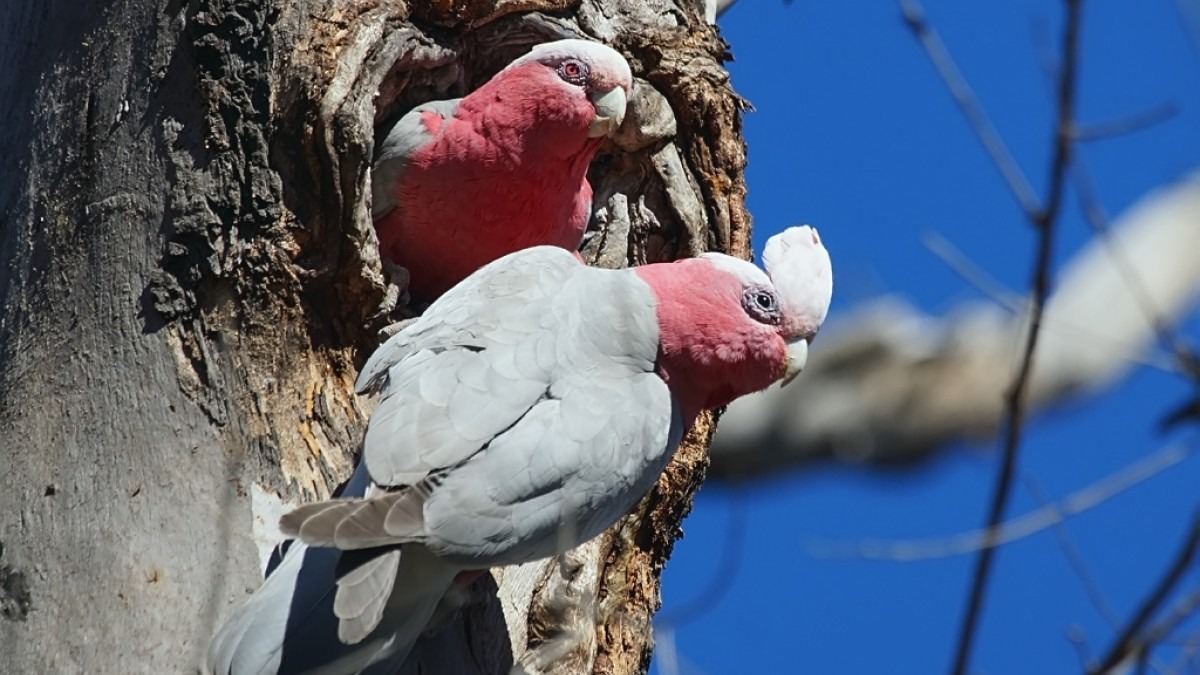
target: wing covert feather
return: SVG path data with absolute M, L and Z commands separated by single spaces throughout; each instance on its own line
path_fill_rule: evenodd
M 431 132 L 423 118 L 425 113 L 431 113 L 444 120 L 452 117 L 457 109 L 461 99 L 431 101 L 417 106 L 400 118 L 380 144 L 372 169 L 372 220 L 378 220 L 398 205 L 393 192 L 414 154 L 436 138 L 436 134 Z
M 530 333 L 554 328 L 554 318 L 545 314 L 546 302 L 561 292 L 569 279 L 589 270 L 568 252 L 557 247 L 543 246 L 523 250 L 503 257 L 485 266 L 446 293 L 431 305 L 421 317 L 389 339 L 371 355 L 356 380 L 356 392 L 361 394 L 384 388 L 391 369 L 405 359 L 425 349 L 436 350 L 452 347 L 484 348 L 497 344 L 511 344 Z

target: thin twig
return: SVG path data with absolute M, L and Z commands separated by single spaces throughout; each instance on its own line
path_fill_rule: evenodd
M 990 299 L 1003 309 L 1015 315 L 1022 315 L 1026 312 L 1025 298 L 1014 293 L 985 271 L 949 240 L 934 230 L 921 233 L 922 244 L 962 280 Z M 1114 357 L 1121 358 L 1130 363 L 1172 374 L 1184 372 L 1177 364 L 1177 359 L 1160 351 L 1125 350 L 1122 354 L 1114 347 Z M 1113 345 L 1122 344 L 1109 338 L 1107 334 L 1093 326 L 1084 326 L 1055 321 L 1051 324 L 1054 332 L 1069 333 L 1091 342 L 1103 342 Z
M 921 243 L 963 281 L 975 288 L 1011 313 L 1019 315 L 1025 311 L 1024 298 L 1010 290 L 976 264 L 961 250 L 938 232 L 926 231 L 920 235 Z
M 1183 25 L 1188 36 L 1190 45 L 1200 57 L 1200 4 L 1194 1 L 1184 0 L 1176 0 L 1176 8 L 1180 15 Z
M 1075 141 L 1080 142 L 1088 142 L 1107 139 L 1139 132 L 1163 123 L 1176 116 L 1180 111 L 1179 105 L 1171 100 L 1150 109 L 1108 122 L 1085 125 L 1078 125 L 1075 131 Z
M 1086 635 L 1080 627 L 1072 625 L 1067 628 L 1065 638 L 1075 649 L 1076 655 L 1079 660 L 1083 670 L 1089 669 L 1094 662 L 1087 644 Z
M 1085 220 L 1108 249 L 1114 265 L 1122 276 L 1129 291 L 1136 299 L 1148 322 L 1157 336 L 1160 343 L 1172 353 L 1178 362 L 1180 372 L 1188 373 L 1190 369 L 1189 357 L 1191 353 L 1187 346 L 1179 337 L 1160 309 L 1154 305 L 1149 292 L 1135 266 L 1112 236 L 1109 217 L 1100 200 L 1097 191 L 1084 162 L 1077 157 L 1072 164 L 1072 175 Z
M 1109 249 L 1109 253 L 1131 293 L 1137 297 L 1139 307 L 1143 310 L 1148 321 L 1165 344 L 1169 344 L 1170 340 L 1165 339 L 1164 333 L 1170 329 L 1161 318 L 1161 314 L 1149 299 L 1149 294 L 1131 262 L 1112 240 L 1110 224 L 1110 218 L 1099 197 L 1098 192 L 1082 157 L 1077 157 L 1072 167 L 1072 176 L 1079 199 L 1080 207 L 1086 222 L 1093 231 Z
M 906 563 L 936 559 L 979 552 L 984 546 L 997 546 L 1014 542 L 1042 531 L 1108 501 L 1117 495 L 1177 465 L 1194 454 L 1195 449 L 1187 445 L 1174 444 L 1148 455 L 1088 486 L 1072 493 L 1058 502 L 1049 504 L 1006 522 L 997 528 L 989 543 L 986 527 L 945 537 L 921 540 L 902 540 L 896 541 L 872 539 L 852 542 L 814 541 L 806 544 L 806 552 L 815 557 L 828 558 L 855 558 Z
M 1025 395 L 1040 331 L 1045 303 L 1048 296 L 1055 224 L 1061 210 L 1067 172 L 1071 159 L 1079 33 L 1081 26 L 1081 0 L 1065 0 L 1067 17 L 1063 38 L 1056 124 L 1047 199 L 1044 208 L 1034 214 L 1031 219 L 1038 233 L 1031 292 L 1032 298 L 1030 325 L 1020 365 L 1006 396 L 1006 418 L 1002 438 L 1003 454 L 987 519 L 988 526 L 987 541 L 994 541 L 1011 495 L 1025 409 Z M 963 675 L 967 669 L 980 618 L 995 554 L 994 546 L 988 544 L 977 556 L 969 598 L 959 634 L 952 669 L 956 675 Z
M 1175 673 L 1181 672 L 1184 667 L 1198 655 L 1200 655 L 1200 630 L 1196 630 L 1180 644 L 1180 649 L 1175 659 L 1170 666 L 1168 672 Z
M 1139 638 L 1146 626 L 1179 583 L 1191 566 L 1200 545 L 1200 512 L 1197 512 L 1193 517 L 1185 542 L 1166 572 L 1142 603 L 1137 611 L 1118 637 L 1099 666 L 1089 672 L 1096 673 L 1107 673 L 1123 662 L 1147 649 L 1150 643 Z
M 1081 554 L 1067 531 L 1062 518 L 1052 524 L 1059 548 L 1078 579 L 1086 594 L 1096 609 L 1108 624 L 1114 628 L 1119 624 L 1119 618 L 1116 612 L 1107 601 L 1088 569 Z M 1028 474 L 1023 477 L 1027 488 L 1036 501 L 1044 507 L 1048 506 L 1051 502 L 1038 482 L 1033 476 Z
M 1077 157 L 1072 164 L 1072 174 L 1085 219 L 1108 250 L 1114 265 L 1123 278 L 1127 288 L 1136 301 L 1156 335 L 1159 344 L 1172 354 L 1175 365 L 1174 371 L 1181 373 L 1200 386 L 1200 359 L 1179 336 L 1162 311 L 1154 305 L 1149 292 L 1137 270 L 1112 236 L 1108 215 L 1102 205 L 1082 158 Z M 1200 409 L 1200 395 L 1171 411 L 1160 420 L 1159 428 L 1168 429 L 1184 419 L 1195 417 Z
M 1200 588 L 1190 592 L 1174 605 L 1166 617 L 1147 632 L 1145 641 L 1148 646 L 1171 643 L 1170 636 L 1176 629 L 1200 610 Z
M 902 16 L 907 26 L 922 46 L 942 80 L 981 142 L 1018 202 L 1032 220 L 1041 210 L 1037 197 L 1027 178 L 1021 170 L 947 50 L 939 35 L 926 21 L 923 8 L 917 0 L 899 0 Z
M 1064 523 L 1060 521 L 1052 526 L 1061 551 L 1080 583 L 1089 599 L 1111 628 L 1117 628 L 1120 621 L 1118 615 L 1107 601 L 1099 587 L 1089 572 L 1081 554 L 1071 538 Z M 1027 488 L 1037 501 L 1044 505 L 1050 501 L 1033 475 L 1026 474 L 1023 478 Z M 1163 675 L 1169 670 L 1169 666 L 1157 659 L 1152 658 L 1147 654 L 1144 665 Z M 1085 662 L 1084 670 L 1090 669 L 1094 664 L 1090 659 Z

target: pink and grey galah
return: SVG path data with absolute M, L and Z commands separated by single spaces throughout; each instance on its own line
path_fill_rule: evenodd
M 209 649 L 207 672 L 236 675 L 273 673 L 392 673 L 400 666 L 455 579 L 464 573 L 548 558 L 599 535 L 630 510 L 654 484 L 699 413 L 797 375 L 807 361 L 808 345 L 824 320 L 832 293 L 831 261 L 814 228 L 796 226 L 770 239 L 764 257 L 766 273 L 747 261 L 720 254 L 620 270 L 591 269 L 563 249 L 542 245 L 509 255 L 487 265 L 433 303 L 423 315 L 383 344 L 369 359 L 355 384 L 359 393 L 381 392 L 362 445 L 362 460 L 344 497 L 299 507 L 281 518 L 281 530 L 298 540 L 264 584 L 223 626 Z
M 477 269 L 506 254 L 537 245 L 554 245 L 574 252 L 579 246 L 591 213 L 592 190 L 586 178 L 587 168 L 602 142 L 622 124 L 632 83 L 630 66 L 618 52 L 600 43 L 574 39 L 539 44 L 464 98 L 421 104 L 401 118 L 382 143 L 372 172 L 372 212 L 383 258 L 409 269 L 411 294 L 422 300 L 432 300 Z

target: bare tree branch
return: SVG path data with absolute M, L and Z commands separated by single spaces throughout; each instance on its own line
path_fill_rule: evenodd
M 921 235 L 923 245 L 964 281 L 1004 308 L 1015 314 L 1024 311 L 1024 297 L 1012 291 L 988 274 L 971 260 L 956 246 L 949 240 L 937 232 L 928 232 Z
M 1157 644 L 1179 644 L 1185 647 L 1193 640 L 1176 641 L 1171 638 L 1172 633 L 1200 609 L 1200 589 L 1196 589 L 1183 596 L 1170 610 L 1167 616 L 1148 631 L 1146 637 L 1147 646 L 1151 647 Z
M 1176 116 L 1180 111 L 1179 105 L 1172 101 L 1168 101 L 1147 110 L 1122 118 L 1103 123 L 1097 123 L 1085 125 L 1077 125 L 1074 135 L 1074 141 L 1085 142 L 1108 139 L 1138 132 L 1163 123 Z
M 1088 569 L 1082 555 L 1072 539 L 1064 523 L 1065 517 L 1052 525 L 1056 541 L 1064 557 L 1079 581 L 1085 593 L 1097 611 L 1111 627 L 1116 627 L 1119 623 L 1118 615 L 1103 593 Z M 1049 506 L 1052 502 L 1038 481 L 1031 475 L 1024 475 L 1024 480 L 1026 487 L 1038 503 L 1044 507 Z
M 995 555 L 994 543 L 1010 499 L 1025 415 L 1026 393 L 1042 323 L 1043 313 L 1050 286 L 1050 270 L 1056 222 L 1061 210 L 1068 170 L 1071 160 L 1079 33 L 1081 22 L 1081 0 L 1065 0 L 1067 15 L 1062 48 L 1062 64 L 1057 107 L 1057 122 L 1046 205 L 1031 218 L 1038 232 L 1031 293 L 1032 298 L 1031 319 L 1019 368 L 1006 395 L 1006 420 L 1002 437 L 1003 452 L 987 520 L 986 545 L 978 554 L 954 658 L 953 673 L 960 675 L 966 672 L 982 612 Z
M 898 0 L 904 21 L 924 49 L 945 85 L 981 142 L 1016 199 L 1029 217 L 1033 218 L 1041 209 L 1034 191 L 955 63 L 938 34 L 926 21 L 923 6 L 916 0 Z
M 1143 636 L 1144 629 L 1174 590 L 1191 566 L 1200 543 L 1200 511 L 1193 518 L 1188 534 L 1182 547 L 1167 570 L 1142 603 L 1127 625 L 1120 633 L 1110 649 L 1097 667 L 1088 671 L 1095 674 L 1113 672 L 1118 666 L 1143 653 L 1153 641 L 1143 638 L 1154 636 L 1158 631 L 1151 631 Z
M 1168 668 L 1168 673 L 1179 673 L 1184 672 L 1183 669 L 1190 662 L 1194 662 L 1197 656 L 1200 655 L 1200 630 L 1196 630 L 1183 640 L 1178 654 Z M 1195 672 L 1195 668 L 1190 672 Z

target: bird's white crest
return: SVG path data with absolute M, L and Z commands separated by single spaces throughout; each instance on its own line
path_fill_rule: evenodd
M 771 286 L 772 282 L 768 275 L 750 262 L 724 254 L 712 252 L 707 252 L 700 255 L 699 257 L 708 261 L 719 269 L 737 277 L 744 287 L 763 286 Z
M 832 273 L 830 257 L 814 227 L 801 226 L 789 228 L 771 237 L 768 241 L 763 254 L 763 260 L 767 273 L 776 289 L 791 331 L 815 333 L 826 317 L 832 296 Z
M 566 39 L 535 45 L 531 51 L 510 63 L 504 70 L 510 69 L 532 61 L 544 63 L 556 63 L 568 58 L 576 58 L 588 64 L 592 69 L 609 73 L 618 84 L 627 90 L 632 87 L 632 74 L 628 63 L 620 53 L 602 43 L 578 39 Z

